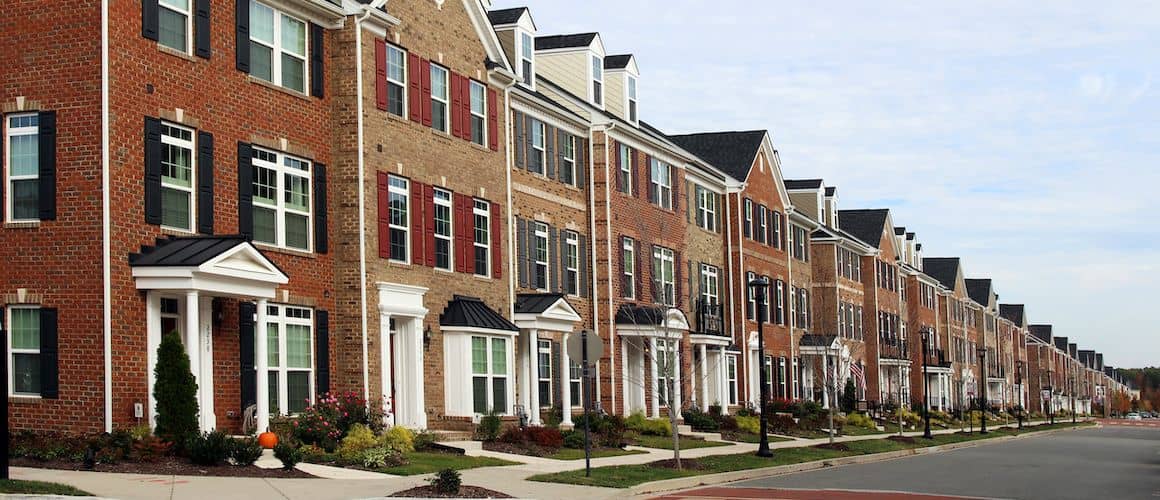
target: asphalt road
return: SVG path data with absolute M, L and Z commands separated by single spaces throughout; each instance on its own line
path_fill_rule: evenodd
M 751 480 L 727 485 L 732 487 L 747 488 L 905 492 L 952 496 L 1027 499 L 1136 499 L 1160 497 L 1160 429 L 1116 426 L 1064 432 L 966 448 L 942 453 Z

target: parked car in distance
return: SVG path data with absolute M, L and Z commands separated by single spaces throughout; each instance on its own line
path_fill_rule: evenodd
M 1139 413 L 1131 412 L 1133 413 L 1128 413 L 1125 418 L 1128 420 L 1141 420 L 1142 418 L 1140 414 Z

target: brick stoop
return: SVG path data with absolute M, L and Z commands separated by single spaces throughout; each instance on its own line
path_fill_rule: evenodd
M 435 435 L 435 441 L 438 442 L 461 441 L 472 440 L 474 436 L 474 431 L 454 430 L 434 430 L 430 432 Z

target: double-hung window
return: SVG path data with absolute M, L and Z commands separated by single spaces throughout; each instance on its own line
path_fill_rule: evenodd
M 449 82 L 448 84 L 449 73 L 447 69 L 431 63 L 430 68 L 431 94 L 431 106 L 432 128 L 444 133 L 448 132 L 449 90 Z
M 591 93 L 592 91 L 592 103 L 598 106 L 603 106 L 603 60 L 599 56 L 593 55 L 591 58 L 592 82 Z
M 251 1 L 250 6 L 250 75 L 299 92 L 305 92 L 305 83 L 307 79 L 307 35 L 306 22 L 256 1 Z
M 736 355 L 726 355 L 726 371 L 727 391 L 728 405 L 738 405 L 738 387 L 737 364 L 737 359 Z
M 564 289 L 566 294 L 573 295 L 579 295 L 580 284 L 579 281 L 579 237 L 576 232 L 566 231 L 564 234 L 565 245 L 564 266 Z
M 719 303 L 719 271 L 717 267 L 709 264 L 701 264 L 701 297 L 704 304 L 709 305 L 715 305 Z
M 753 272 L 746 272 L 746 283 L 747 305 L 746 318 L 750 320 L 755 320 L 757 316 L 757 304 L 755 287 L 748 285 L 756 279 L 756 274 Z
M 771 315 L 770 306 L 770 294 L 768 288 L 762 289 L 762 298 L 763 312 L 762 310 L 763 321 L 767 323 L 770 322 Z M 763 276 L 763 278 L 766 283 L 772 282 L 769 276 Z
M 192 28 L 192 21 L 191 0 L 158 0 L 158 42 L 167 47 L 186 53 L 191 51 L 190 45 Z
M 848 325 L 846 321 L 847 317 L 847 313 L 846 310 L 847 306 L 845 302 L 841 302 L 839 305 L 839 322 L 838 331 L 840 336 L 844 338 L 848 337 L 847 330 Z
M 490 205 L 487 201 L 475 199 L 473 205 L 473 230 L 474 274 L 478 276 L 490 276 Z
M 390 253 L 389 260 L 405 263 L 409 262 L 410 223 L 409 210 L 409 200 L 410 192 L 408 179 L 392 175 L 388 177 L 389 231 Z
M 539 404 L 541 408 L 545 408 L 553 406 L 552 397 L 552 342 L 549 340 L 538 340 L 537 355 L 538 385 Z
M 545 141 L 546 132 L 544 123 L 534 118 L 531 122 L 531 128 L 530 132 L 532 149 L 529 151 L 528 166 L 529 171 L 539 174 L 543 174 L 546 156 Z
M 520 67 L 522 80 L 525 85 L 532 86 L 534 81 L 534 57 L 533 59 L 534 44 L 532 36 L 524 32 L 520 32 L 521 46 L 521 50 Z
M 576 167 L 575 157 L 576 153 L 575 148 L 576 146 L 575 137 L 569 134 L 564 134 L 563 132 L 559 132 L 563 138 L 560 143 L 561 151 L 561 161 L 558 167 L 558 176 L 560 181 L 569 185 L 575 185 L 576 181 L 575 171 Z
M 483 414 L 492 411 L 501 414 L 509 414 L 508 401 L 508 339 L 495 337 L 471 336 L 472 366 L 473 407 L 475 413 Z
M 863 328 L 863 310 L 862 306 L 855 306 L 855 334 L 857 340 L 862 340 L 864 331 Z
M 666 163 L 654 158 L 650 158 L 651 167 L 651 181 L 653 185 L 652 195 L 654 196 L 651 202 L 665 209 L 672 209 L 672 167 Z
M 278 305 L 267 305 L 267 357 L 269 373 L 269 400 L 271 414 L 295 414 L 304 410 L 314 399 L 313 310 L 306 308 Z
M 39 220 L 39 118 L 36 113 L 7 115 L 6 120 L 6 152 L 7 182 L 6 198 L 7 220 L 15 222 Z
M 312 238 L 312 205 L 311 201 L 312 183 L 312 166 L 309 161 L 278 152 L 254 147 L 253 152 L 252 170 L 253 188 L 253 241 L 297 250 L 310 251 Z
M 696 214 L 696 222 L 699 227 L 711 231 L 717 231 L 717 221 L 718 199 L 717 194 L 699 185 L 695 187 L 695 197 L 697 201 Z
M 574 361 L 570 363 L 569 370 L 570 404 L 573 408 L 582 406 L 583 388 L 582 380 L 583 372 L 581 365 Z
M 627 110 L 628 120 L 632 123 L 637 123 L 637 108 L 638 104 L 637 93 L 637 79 L 632 76 L 627 76 Z
M 13 306 L 7 309 L 8 316 L 5 321 L 8 326 L 9 363 L 8 386 L 9 394 L 39 396 L 41 392 L 40 327 L 40 309 L 35 307 Z
M 453 245 L 452 200 L 453 196 L 451 192 L 441 189 L 434 189 L 434 242 L 435 268 L 451 271 L 453 267 Z
M 674 271 L 675 267 L 674 258 L 674 252 L 670 249 L 657 246 L 653 246 L 653 285 L 655 300 L 660 303 L 669 306 L 675 305 L 675 280 Z
M 759 242 L 763 243 L 767 243 L 768 215 L 765 205 L 759 205 L 757 209 L 757 220 L 756 233 L 754 239 Z
M 676 350 L 675 341 L 671 341 L 667 339 L 656 339 L 656 372 L 655 376 L 658 399 L 660 405 L 668 405 L 670 396 L 669 392 L 669 381 L 676 377 L 676 368 L 679 364 L 678 354 Z
M 782 216 L 780 212 L 774 211 L 771 212 L 772 224 L 772 232 L 771 236 L 772 242 L 775 248 L 781 249 L 783 245 L 783 239 Z
M 751 199 L 747 198 L 744 201 L 744 216 L 743 233 L 746 238 L 752 238 L 753 232 L 753 204 Z
M 632 193 L 633 176 L 632 175 L 632 148 L 622 143 L 618 145 L 618 160 L 619 168 L 618 173 L 619 179 L 618 187 L 620 192 L 625 193 Z
M 406 66 L 407 56 L 404 50 L 393 45 L 387 44 L 387 112 L 400 117 L 406 117 L 406 91 L 407 85 L 406 78 L 407 70 Z
M 636 294 L 635 286 L 636 282 L 635 277 L 636 273 L 635 240 L 626 237 L 622 239 L 622 283 L 621 281 L 622 297 L 629 299 L 636 299 Z
M 193 232 L 194 196 L 194 152 L 193 130 L 167 123 L 162 121 L 161 130 L 162 155 L 161 190 L 162 214 L 162 226 L 169 228 L 189 232 Z
M 785 316 L 785 283 L 778 279 L 775 284 L 775 297 L 776 301 L 775 308 L 775 322 L 780 325 L 786 325 Z
M 549 288 L 548 282 L 549 270 L 549 234 L 547 224 L 536 222 L 535 225 L 533 246 L 534 254 L 534 261 L 533 286 L 537 289 L 545 291 Z
M 486 139 L 486 115 L 487 111 L 486 94 L 486 89 L 483 84 L 474 80 L 470 80 L 470 130 L 472 142 L 481 146 L 485 145 Z

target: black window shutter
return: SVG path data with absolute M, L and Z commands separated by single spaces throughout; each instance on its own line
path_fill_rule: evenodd
M 159 119 L 145 116 L 144 127 L 144 188 L 145 220 L 146 224 L 160 225 L 162 221 L 161 192 L 161 152 L 162 148 L 161 137 L 161 123 Z
M 324 95 L 324 66 L 323 62 L 324 42 L 324 31 L 322 27 L 316 24 L 311 23 L 310 28 L 310 50 L 311 96 L 322 98 Z
M 328 252 L 328 229 L 327 206 L 327 191 L 326 164 L 315 163 L 314 168 L 314 196 L 315 252 L 324 254 Z
M 236 44 L 235 48 L 236 64 L 236 69 L 248 73 L 250 72 L 250 20 L 249 18 L 250 0 L 236 0 L 235 16 L 236 14 L 235 26 Z
M 214 233 L 214 145 L 213 135 L 207 132 L 198 132 L 197 143 L 198 150 L 197 163 L 197 210 L 198 232 L 203 234 L 210 235 Z
M 209 59 L 211 55 L 210 28 L 210 0 L 195 0 L 194 37 L 195 55 L 202 58 Z
M 673 268 L 674 266 L 673 277 L 674 295 L 673 306 L 677 308 L 681 308 L 683 304 L 682 295 L 683 291 L 681 286 L 682 280 L 682 270 L 680 264 L 681 253 L 678 251 L 673 251 Z
M 159 21 L 158 0 L 142 0 L 142 35 L 144 38 L 156 41 L 160 38 L 158 36 L 159 30 Z
M 553 179 L 557 179 L 557 160 L 556 153 L 557 149 L 556 138 L 556 128 L 545 125 L 544 144 L 545 142 L 545 162 L 546 164 L 545 173 L 548 178 Z
M 315 371 L 316 379 L 315 394 L 325 394 L 330 392 L 329 344 L 329 315 L 327 310 L 316 310 L 315 337 Z
M 579 250 L 578 254 L 579 262 L 579 280 L 578 287 L 579 295 L 585 298 L 589 297 L 589 275 L 590 271 L 588 253 L 588 238 L 585 236 L 579 236 Z
M 560 342 L 551 342 L 551 368 L 550 372 L 552 393 L 551 395 L 552 399 L 550 406 L 563 409 L 561 411 L 570 411 L 571 406 L 569 402 L 564 402 L 562 396 L 562 388 L 564 383 L 568 383 L 571 381 L 563 380 L 567 377 L 568 371 L 562 367 L 562 346 Z M 539 345 L 536 346 L 537 366 L 538 370 L 538 352 Z M 549 406 L 546 402 L 540 401 L 540 406 Z M 532 389 L 538 391 L 538 387 Z
M 635 300 L 642 301 L 646 297 L 643 286 L 644 280 L 644 270 L 642 266 L 643 260 L 643 252 L 647 247 L 647 245 L 639 244 L 634 243 L 635 271 L 634 279 L 636 280 L 635 287 Z M 651 254 L 649 258 L 651 259 Z
M 518 285 L 525 288 L 529 286 L 528 265 L 528 251 L 527 224 L 525 219 L 516 217 L 516 223 L 517 229 L 516 233 L 517 237 L 517 250 L 518 256 L 517 265 Z
M 533 146 L 533 126 L 535 125 L 532 116 L 525 116 L 524 124 L 525 132 L 524 136 L 525 140 L 523 146 L 526 151 L 525 156 L 527 165 L 531 164 L 530 156 L 536 152 Z M 541 168 L 545 167 L 541 163 Z
M 239 307 L 239 356 L 240 374 L 241 406 L 243 410 L 256 403 L 255 340 L 255 323 L 256 305 L 251 302 L 240 302 Z
M 59 395 L 58 318 L 58 310 L 54 308 L 40 308 L 40 364 L 41 386 L 41 397 L 48 399 L 57 399 Z
M 41 111 L 38 117 L 39 122 L 38 137 L 39 171 L 39 220 L 56 220 L 56 142 L 57 132 L 55 111 Z
M 587 161 L 587 141 L 577 136 L 575 139 L 574 161 L 575 165 L 575 185 L 582 189 L 586 189 Z
M 554 292 L 560 292 L 560 270 L 563 265 L 563 252 L 559 250 L 562 248 L 562 243 L 558 237 L 558 233 L 555 227 L 548 226 L 548 257 L 549 275 L 546 280 L 548 284 L 548 290 Z
M 519 169 L 525 169 L 525 156 L 526 152 L 523 146 L 525 139 L 524 139 L 526 131 L 524 127 L 523 114 L 518 112 L 513 112 L 513 119 L 516 137 L 515 146 L 515 167 Z
M 238 142 L 238 233 L 248 238 L 253 238 L 252 177 L 252 162 L 253 154 L 251 144 Z

